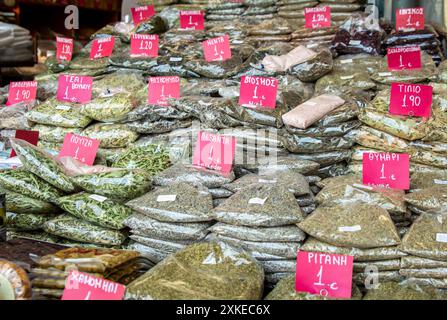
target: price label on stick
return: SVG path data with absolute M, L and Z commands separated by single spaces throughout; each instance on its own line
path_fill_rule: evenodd
M 305 22 L 305 27 L 311 29 L 326 28 L 331 27 L 331 8 L 328 6 L 324 6 L 322 7 L 305 8 L 304 11 L 306 24 Z
M 253 76 L 242 76 L 240 84 L 240 91 L 239 104 L 254 107 L 258 106 L 273 109 L 276 107 L 276 98 L 277 92 L 278 80 L 274 78 L 270 78 Z
M 97 39 L 93 41 L 91 50 L 90 55 L 90 59 L 92 60 L 111 56 L 114 48 L 115 43 L 115 39 L 113 36 L 111 37 Z
M 295 289 L 299 292 L 305 292 L 318 295 L 336 298 L 351 298 L 352 292 L 353 257 L 354 256 L 341 255 L 322 253 L 299 251 L 297 256 L 296 275 Z
M 155 15 L 154 5 L 149 5 L 147 6 L 134 7 L 130 9 L 132 14 L 134 24 L 137 25 L 148 20 L 153 16 Z
M 59 158 L 66 157 L 71 157 L 86 164 L 90 166 L 94 163 L 99 146 L 100 142 L 97 140 L 69 133 L 65 136 L 63 145 L 59 154 Z
M 37 131 L 17 130 L 16 130 L 15 134 L 15 138 L 19 139 L 24 140 L 35 146 L 37 146 L 39 138 L 39 132 Z M 12 150 L 10 156 L 11 158 L 16 156 L 17 155 L 15 151 L 16 150 Z
M 122 300 L 125 293 L 125 286 L 105 279 L 96 277 L 89 274 L 80 272 L 76 270 L 71 270 L 66 280 L 65 288 L 63 292 L 62 300 Z
M 164 76 L 162 77 L 153 77 L 149 78 L 149 88 L 148 103 L 150 104 L 162 106 L 168 106 L 168 102 L 167 99 L 172 98 L 176 99 L 180 98 L 180 78 L 177 76 Z
M 63 101 L 75 103 L 86 103 L 90 101 L 92 94 L 93 78 L 88 76 L 66 75 L 60 75 L 58 79 L 58 85 L 57 98 L 59 101 Z
M 425 26 L 424 9 L 422 6 L 417 8 L 404 8 L 396 10 L 396 31 L 405 31 L 424 30 Z
M 214 61 L 223 61 L 227 60 L 231 58 L 231 52 L 229 36 L 225 35 L 204 41 L 202 44 L 204 52 L 205 60 L 209 62 Z
M 131 56 L 148 57 L 158 57 L 159 41 L 159 36 L 157 35 L 132 34 L 131 39 Z
M 181 29 L 194 30 L 204 30 L 204 12 L 202 11 L 180 11 L 180 27 Z
M 193 159 L 193 165 L 198 167 L 211 169 L 219 172 L 225 175 L 230 173 L 232 169 L 235 154 L 236 140 L 235 138 L 207 132 L 199 132 Z
M 396 115 L 405 115 L 430 118 L 431 114 L 433 88 L 428 85 L 410 84 L 396 83 L 392 83 L 391 87 L 391 91 L 389 113 Z
M 389 70 L 393 71 L 398 70 L 416 70 L 422 68 L 421 54 L 421 50 L 419 46 L 410 46 L 406 47 L 388 48 L 387 51 L 387 56 L 388 66 Z
M 9 86 L 9 92 L 7 101 L 6 106 L 8 106 L 23 102 L 31 102 L 36 99 L 37 87 L 37 81 L 23 81 L 21 82 L 11 82 Z
M 65 61 L 71 61 L 72 59 L 74 43 L 73 44 L 73 39 L 61 37 L 57 37 L 56 39 L 57 47 L 57 52 L 56 56 L 58 60 Z
M 410 186 L 409 159 L 409 154 L 383 153 L 363 153 L 363 184 L 370 186 L 405 190 L 409 190 Z

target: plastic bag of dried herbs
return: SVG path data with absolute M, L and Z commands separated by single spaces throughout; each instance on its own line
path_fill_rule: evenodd
M 443 213 L 447 208 L 447 186 L 443 185 L 438 185 L 408 194 L 405 197 L 405 201 L 413 206 L 425 211 L 432 213 Z
M 137 169 L 142 169 L 151 175 L 154 175 L 168 168 L 171 164 L 169 154 L 165 148 L 161 145 L 154 144 L 150 145 L 144 146 L 139 147 L 137 146 L 130 148 L 126 151 L 120 154 L 112 166 L 116 168 Z
M 84 130 L 82 134 L 90 138 L 100 140 L 100 148 L 112 148 L 110 149 L 128 147 L 132 143 L 138 138 L 138 134 L 128 129 L 126 125 L 122 124 L 98 123 L 88 127 Z
M 58 143 L 63 143 L 65 136 L 69 133 L 77 134 L 79 135 L 81 133 L 82 129 L 78 128 L 67 128 L 55 126 L 36 124 L 33 128 L 32 130 L 37 131 L 39 131 L 39 139 L 43 140 L 47 142 Z
M 44 242 L 57 243 L 61 239 L 58 237 L 42 231 L 23 231 L 11 230 L 7 230 L 6 235 L 6 240 L 9 241 L 15 239 L 30 239 Z
M 174 300 L 205 299 L 248 299 L 253 300 L 262 298 L 264 276 L 262 268 L 252 257 L 243 251 L 232 248 L 222 242 L 205 242 L 189 246 L 172 255 L 152 269 L 140 278 L 128 285 L 125 299 L 163 299 Z
M 18 155 L 25 169 L 32 172 L 52 185 L 65 192 L 72 192 L 76 189 L 71 180 L 66 174 L 63 166 L 58 159 L 43 151 L 37 147 L 23 140 L 11 138 L 11 144 Z
M 95 81 L 92 92 L 92 99 L 112 97 L 117 94 L 128 93 L 130 94 L 138 92 L 143 89 L 147 90 L 147 86 L 144 78 L 142 75 L 142 73 L 135 70 L 130 70 L 122 69 L 118 71 L 111 74 L 106 75 L 102 78 L 96 81 Z
M 213 208 L 212 197 L 208 191 L 201 188 L 197 188 L 185 183 L 178 183 L 168 186 L 158 188 L 140 197 L 130 201 L 126 205 L 135 211 L 143 214 L 160 221 L 169 222 L 193 222 L 210 221 L 212 218 L 211 212 Z
M 153 238 L 145 237 L 134 234 L 129 237 L 135 241 L 144 245 L 160 251 L 168 253 L 172 253 L 176 252 L 193 243 L 193 241 L 189 240 L 183 240 L 178 241 L 168 240 Z
M 337 95 L 354 92 L 360 90 L 368 90 L 375 89 L 377 85 L 370 77 L 369 75 L 364 72 L 359 71 L 350 75 L 343 75 L 342 73 L 338 73 L 334 72 L 326 75 L 317 80 L 315 87 L 315 91 L 317 94 L 330 93 Z
M 283 171 L 291 171 L 300 173 L 306 175 L 316 172 L 319 168 L 319 164 L 315 162 L 308 160 L 300 160 L 292 155 L 287 156 L 267 157 L 263 157 L 255 159 L 248 159 L 244 164 L 236 165 L 252 172 L 261 174 L 261 175 L 277 173 Z
M 3 106 L 0 103 L 0 128 L 6 129 L 25 130 L 30 130 L 32 125 L 25 116 L 28 110 L 33 106 L 28 103 L 18 103 L 18 104 L 7 106 Z
M 42 229 L 43 224 L 48 221 L 54 218 L 56 216 L 49 214 L 20 214 L 9 212 L 7 212 L 6 217 L 6 226 L 12 229 L 24 231 L 33 231 Z
M 59 212 L 59 209 L 51 203 L 28 197 L 19 193 L 7 190 L 2 190 L 0 187 L 0 193 L 6 193 L 6 210 L 9 212 L 13 212 L 19 214 L 54 214 Z
M 447 296 L 445 292 L 430 286 L 426 286 L 412 285 L 405 282 L 400 283 L 394 282 L 385 282 L 380 284 L 377 289 L 369 289 L 364 297 L 364 300 L 446 300 Z
M 317 80 L 323 76 L 331 71 L 333 67 L 332 53 L 326 49 L 321 51 L 313 58 L 303 63 L 295 65 L 291 68 L 290 73 L 297 76 L 299 80 L 306 82 L 313 82 Z
M 26 113 L 25 115 L 28 120 L 40 124 L 51 125 L 69 128 L 84 128 L 92 121 L 89 117 L 82 115 L 79 111 L 80 106 L 77 104 L 66 102 L 59 102 L 56 98 L 52 98 L 39 105 Z
M 161 119 L 154 122 L 151 118 L 147 119 L 143 119 L 131 122 L 126 123 L 129 129 L 136 132 L 140 133 L 149 134 L 159 134 L 163 133 L 170 132 L 177 129 L 190 127 L 192 123 L 191 119 L 180 120 L 176 119 L 171 120 L 165 119 Z
M 326 137 L 322 138 L 318 137 L 308 137 L 291 134 L 284 130 L 281 133 L 281 141 L 284 146 L 289 152 L 296 153 L 303 153 L 324 152 L 337 151 L 341 149 L 349 149 L 354 145 L 354 141 L 348 137 Z
M 22 169 L 17 169 L 15 170 L 5 170 L 0 172 L 0 186 L 9 191 L 13 190 L 13 191 L 21 194 L 25 196 L 48 202 L 54 203 L 58 197 L 64 196 L 62 192 L 37 176 L 30 172 L 26 171 Z

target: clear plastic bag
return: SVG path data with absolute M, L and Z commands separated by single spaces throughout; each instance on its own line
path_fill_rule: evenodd
M 354 141 L 348 137 L 326 137 L 322 138 L 312 137 L 308 137 L 291 134 L 285 131 L 282 131 L 281 136 L 281 140 L 284 146 L 289 152 L 296 153 L 313 153 L 337 151 L 343 149 L 350 149 L 354 145 Z
M 164 170 L 169 167 L 171 163 L 169 153 L 163 145 L 157 144 L 153 144 L 145 146 L 137 146 L 130 148 L 122 153 L 118 157 L 114 162 L 112 166 L 116 168 L 137 169 L 144 169 L 148 174 L 154 175 Z
M 100 140 L 100 148 L 121 148 L 128 147 L 132 143 L 138 138 L 138 134 L 128 129 L 126 125 L 122 124 L 97 123 L 88 127 L 84 130 L 82 134 L 90 138 Z
M 168 253 L 174 253 L 193 243 L 193 241 L 183 240 L 185 241 L 176 241 L 168 240 L 153 238 L 145 237 L 134 234 L 129 237 L 138 243 L 140 243 L 153 249 Z
M 443 185 L 439 185 L 428 188 L 405 195 L 405 201 L 410 204 L 422 210 L 427 211 L 431 213 L 445 213 L 447 209 L 447 186 Z
M 400 259 L 391 259 L 389 260 L 374 261 L 364 262 L 354 262 L 353 269 L 355 274 L 356 273 L 363 272 L 367 272 L 367 268 L 377 268 L 376 270 L 380 272 L 385 271 L 393 271 L 400 270 L 401 266 L 400 265 Z
M 157 121 L 153 122 L 151 118 L 147 119 L 144 119 L 136 121 L 126 123 L 129 129 L 136 132 L 144 134 L 160 134 L 170 132 L 181 128 L 185 128 L 190 127 L 192 123 L 191 119 L 180 120 L 174 119 L 173 120 L 161 119 Z
M 356 120 L 351 121 L 345 122 L 331 126 L 324 127 L 312 126 L 306 129 L 300 129 L 285 125 L 285 128 L 289 133 L 301 136 L 320 137 L 336 137 L 343 136 L 352 130 L 358 128 L 362 123 Z
M 431 286 L 428 286 L 413 284 L 406 282 L 397 283 L 399 282 L 388 281 L 390 282 L 381 282 L 377 289 L 369 289 L 364 297 L 364 300 L 443 300 L 447 299 L 446 293 Z
M 447 266 L 447 261 L 442 261 L 430 259 L 422 258 L 413 256 L 409 256 L 407 257 L 402 257 L 401 260 L 401 267 L 404 269 L 415 269 L 446 268 Z
M 13 192 L 14 191 L 2 190 L 0 188 L 0 193 L 6 193 L 6 210 L 9 212 L 13 212 L 19 214 L 54 214 L 59 212 L 59 209 L 54 205 L 48 202 L 28 197 L 19 193 Z
M 447 268 L 440 268 L 418 269 L 406 269 L 402 268 L 399 272 L 402 276 L 404 276 L 408 278 L 424 278 L 443 279 L 447 279 Z
M 10 212 L 6 212 L 6 227 L 21 231 L 33 231 L 42 229 L 43 224 L 48 221 L 55 217 L 54 215 L 44 214 L 19 214 Z
M 329 50 L 325 49 L 319 52 L 316 56 L 309 60 L 303 63 L 298 64 L 292 67 L 290 71 L 291 75 L 297 75 L 298 79 L 304 82 L 314 82 L 326 74 L 332 71 L 333 65 L 332 53 Z
M 6 129 L 25 130 L 31 130 L 31 124 L 25 116 L 26 112 L 32 108 L 32 105 L 25 103 L 14 104 L 16 105 L 6 106 L 0 106 L 0 128 Z
M 39 131 L 39 139 L 43 140 L 47 142 L 56 143 L 63 143 L 64 141 L 65 136 L 69 133 L 77 134 L 77 135 L 81 134 L 82 130 L 83 129 L 77 128 L 68 128 L 53 126 L 37 124 L 33 126 L 32 130 L 37 131 Z

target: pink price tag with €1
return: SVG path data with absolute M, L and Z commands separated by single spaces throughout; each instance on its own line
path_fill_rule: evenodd
M 58 79 L 58 83 L 57 100 L 62 101 L 74 103 L 86 103 L 91 100 L 93 83 L 93 78 L 88 76 L 68 75 L 60 75 Z
M 153 16 L 155 15 L 154 5 L 149 5 L 147 6 L 134 7 L 130 9 L 132 14 L 134 24 L 137 25 L 148 20 Z
M 90 166 L 94 163 L 96 157 L 97 151 L 99 147 L 100 141 L 98 140 L 69 133 L 65 136 L 63 144 L 61 150 L 59 154 L 59 158 L 66 157 L 71 157 L 86 164 Z
M 240 91 L 239 104 L 250 107 L 262 107 L 272 109 L 276 109 L 276 98 L 277 94 L 278 80 L 274 78 L 270 78 L 254 76 L 242 76 L 240 84 Z
M 11 82 L 9 86 L 9 92 L 7 101 L 6 106 L 10 106 L 18 103 L 25 102 L 31 102 L 36 99 L 37 89 L 37 81 L 23 81 L 21 82 Z
M 205 20 L 203 11 L 180 11 L 180 27 L 181 29 L 192 30 L 204 30 L 204 24 Z
M 391 71 L 408 70 L 417 70 L 422 68 L 421 54 L 421 50 L 419 46 L 410 46 L 406 47 L 388 48 L 387 53 L 388 69 Z
M 410 163 L 410 158 L 408 154 L 386 153 L 363 153 L 363 184 L 369 186 L 405 190 L 409 190 L 410 186 L 410 173 L 409 169 Z
M 231 58 L 231 52 L 229 36 L 225 35 L 219 37 L 213 38 L 202 42 L 203 49 L 205 58 L 205 60 L 209 62 L 216 61 L 223 61 L 227 60 Z
M 156 35 L 132 34 L 131 39 L 131 55 L 139 57 L 158 57 L 159 41 L 159 37 L 160 36 Z
M 390 114 L 420 117 L 429 118 L 431 115 L 431 111 L 433 95 L 433 87 L 427 85 L 396 83 L 392 83 L 391 87 L 391 91 L 389 111 Z
M 205 168 L 217 171 L 220 173 L 225 175 L 231 172 L 234 160 L 236 142 L 236 138 L 202 131 L 198 133 L 198 138 L 193 159 L 193 165 L 201 168 Z
M 90 58 L 91 60 L 98 59 L 111 56 L 112 55 L 115 43 L 115 39 L 112 35 L 112 37 L 100 38 L 93 41 L 91 50 L 90 54 Z
M 331 26 L 332 21 L 331 20 L 331 8 L 328 6 L 319 7 L 307 8 L 304 9 L 305 17 L 305 27 L 309 29 L 327 28 Z
M 149 85 L 148 103 L 150 104 L 162 106 L 168 106 L 168 102 L 167 99 L 172 98 L 176 99 L 180 98 L 180 78 L 177 76 L 163 76 L 161 77 L 153 77 L 149 78 Z
M 405 31 L 424 30 L 425 26 L 424 7 L 418 7 L 416 8 L 402 8 L 396 10 L 396 31 Z
M 296 271 L 295 288 L 296 292 L 304 292 L 317 295 L 336 298 L 351 298 L 352 292 L 353 256 L 342 255 L 323 253 L 299 251 L 297 257 Z M 339 232 L 355 232 L 361 226 L 347 226 Z
M 58 60 L 63 61 L 71 61 L 72 59 L 74 44 L 73 39 L 61 37 L 57 37 L 56 39 L 57 47 L 57 51 L 56 56 Z

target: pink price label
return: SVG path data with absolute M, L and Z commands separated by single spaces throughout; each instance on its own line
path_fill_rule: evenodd
M 169 105 L 167 101 L 168 98 L 173 98 L 177 99 L 180 98 L 180 78 L 177 76 L 164 76 L 160 77 L 153 77 L 149 78 L 149 88 L 148 103 L 150 104 L 162 106 L 167 106 Z
M 396 31 L 407 31 L 422 30 L 425 28 L 424 7 L 418 7 L 416 8 L 405 8 L 396 10 Z
M 37 146 L 39 139 L 39 132 L 37 131 L 17 130 L 16 130 L 15 134 L 15 138 L 19 139 L 24 140 L 35 146 Z M 10 156 L 11 158 L 16 156 L 17 155 L 15 151 L 16 150 L 12 150 Z
M 431 112 L 433 93 L 433 87 L 427 85 L 396 83 L 392 83 L 391 90 L 389 114 L 430 118 Z
M 92 166 L 96 158 L 97 151 L 99 147 L 100 141 L 70 133 L 65 136 L 63 145 L 59 154 L 59 158 L 66 157 L 71 157 L 86 164 L 87 165 Z
M 25 102 L 31 102 L 36 99 L 37 89 L 37 81 L 23 81 L 21 82 L 11 82 L 9 88 L 8 100 L 7 101 L 6 106 L 10 106 L 18 103 Z
M 353 256 L 311 252 L 299 251 L 297 256 L 296 275 L 295 290 L 299 292 L 304 292 L 317 295 L 336 298 L 351 298 L 352 292 L 353 258 Z
M 235 138 L 207 132 L 199 132 L 193 159 L 193 165 L 201 168 L 205 168 L 217 171 L 225 175 L 231 172 L 234 160 L 236 142 Z
M 277 92 L 278 80 L 274 78 L 270 78 L 253 76 L 241 76 L 239 104 L 254 107 L 258 106 L 266 108 L 275 109 L 276 107 L 276 100 Z
M 134 24 L 137 25 L 148 20 L 153 16 L 155 15 L 154 5 L 149 5 L 147 6 L 134 7 L 130 9 L 132 14 Z
M 111 56 L 114 48 L 115 43 L 115 39 L 113 36 L 111 37 L 97 39 L 93 41 L 91 50 L 90 55 L 90 59 L 92 60 Z
M 180 27 L 181 29 L 190 30 L 204 30 L 204 24 L 205 20 L 203 11 L 180 11 Z
M 409 159 L 410 159 L 408 154 L 385 153 L 363 153 L 363 184 L 369 186 L 405 190 L 409 190 L 410 186 Z
M 58 79 L 58 83 L 57 100 L 62 101 L 76 103 L 86 103 L 90 101 L 92 94 L 93 78 L 88 76 L 68 75 L 60 75 Z
M 226 35 L 206 40 L 202 42 L 204 52 L 205 60 L 209 62 L 216 61 L 224 61 L 230 59 L 231 55 L 230 40 L 228 35 Z
M 71 61 L 72 59 L 74 43 L 73 44 L 73 39 L 61 37 L 57 37 L 56 39 L 57 47 L 57 52 L 56 56 L 58 60 L 63 61 Z
M 421 54 L 421 50 L 419 46 L 411 46 L 407 47 L 387 48 L 387 55 L 388 67 L 390 71 L 409 70 L 416 70 L 422 68 Z
M 311 29 L 326 28 L 331 27 L 331 9 L 328 5 L 323 7 L 319 7 L 307 8 L 304 9 L 306 24 L 305 22 L 305 27 Z
M 76 270 L 71 270 L 66 280 L 65 288 L 63 292 L 62 300 L 122 300 L 126 289 L 124 285 L 101 278 L 96 277 L 89 274 L 80 272 Z
M 159 41 L 159 36 L 157 35 L 132 34 L 131 39 L 131 56 L 148 57 L 158 57 Z

